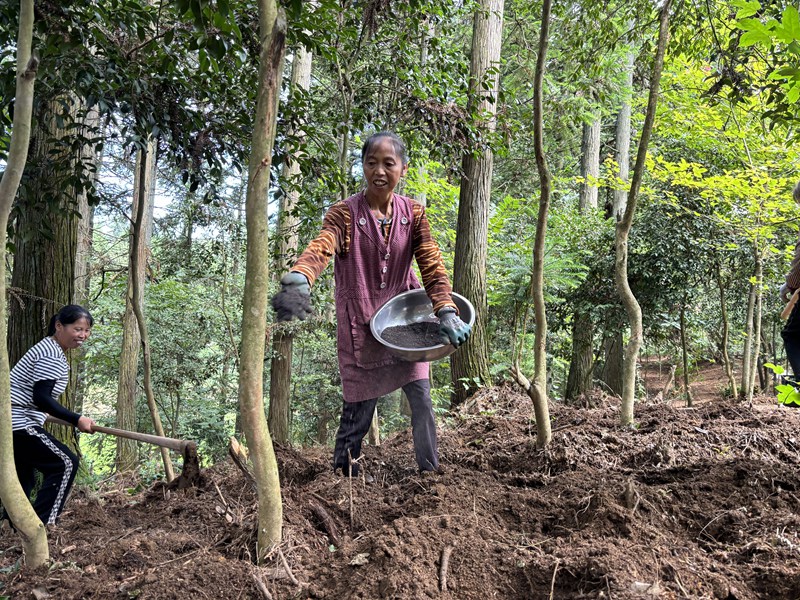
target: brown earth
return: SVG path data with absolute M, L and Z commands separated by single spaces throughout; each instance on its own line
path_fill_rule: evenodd
M 776 406 L 770 398 L 760 397 L 752 406 L 721 399 L 726 380 L 718 370 L 708 369 L 693 383 L 696 405 L 689 409 L 676 402 L 642 401 L 636 407 L 637 428 L 619 428 L 617 400 L 597 397 L 585 407 L 552 405 L 553 441 L 545 452 L 536 448 L 530 400 L 515 389 L 502 387 L 482 391 L 466 413 L 451 420 L 441 432 L 442 475 L 421 478 L 415 471 L 409 431 L 365 451 L 364 468 L 375 480 L 350 483 L 330 472 L 328 450 L 278 450 L 284 497 L 284 542 L 262 568 L 251 564 L 255 549 L 255 496 L 251 485 L 230 461 L 204 471 L 200 488 L 168 493 L 162 485 L 130 496 L 119 486 L 99 491 L 77 490 L 50 541 L 52 567 L 43 573 L 20 569 L 20 539 L 6 527 L 0 533 L 0 594 L 13 598 L 265 599 L 314 598 L 347 599 L 521 599 L 639 598 L 800 599 L 800 464 L 799 449 L 800 411 Z M 666 370 L 650 363 L 645 370 L 650 398 L 660 390 Z

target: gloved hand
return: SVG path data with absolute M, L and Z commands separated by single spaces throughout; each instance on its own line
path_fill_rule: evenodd
M 439 333 L 445 338 L 445 343 L 451 344 L 457 348 L 469 339 L 471 331 L 471 326 L 463 322 L 457 314 L 455 308 L 447 306 L 439 310 L 437 315 L 440 321 Z
M 298 272 L 288 272 L 281 278 L 281 290 L 272 297 L 271 304 L 276 313 L 277 321 L 289 321 L 295 318 L 302 320 L 306 319 L 312 312 L 310 297 L 310 286 L 306 276 Z
M 780 288 L 779 292 L 781 300 L 785 303 L 788 303 L 791 298 L 793 294 L 793 290 L 789 287 L 787 283 L 784 283 Z

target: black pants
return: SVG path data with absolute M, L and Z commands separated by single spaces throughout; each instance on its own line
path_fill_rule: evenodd
M 787 357 L 792 370 L 793 376 L 800 379 L 800 310 L 800 302 L 795 304 L 786 323 L 781 332 Z
M 411 411 L 412 434 L 416 460 L 420 471 L 433 471 L 439 469 L 436 426 L 430 394 L 430 382 L 426 378 L 406 384 L 403 389 L 408 398 Z M 362 441 L 369 430 L 378 398 L 353 403 L 344 402 L 334 450 L 333 463 L 334 470 L 341 469 L 343 474 L 349 474 L 349 464 L 348 449 L 353 460 L 360 458 Z M 356 462 L 352 467 L 352 475 L 357 475 L 360 467 Z
M 43 482 L 36 495 L 33 507 L 43 524 L 55 524 L 63 508 L 77 472 L 79 460 L 66 446 L 40 427 L 30 427 L 13 432 L 14 455 L 18 478 L 25 493 L 29 498 L 35 484 L 37 470 L 43 474 Z

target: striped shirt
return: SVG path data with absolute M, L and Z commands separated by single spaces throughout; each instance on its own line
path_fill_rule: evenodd
M 16 431 L 32 426 L 42 426 L 47 416 L 34 402 L 33 395 L 33 387 L 36 382 L 46 380 L 56 380 L 52 392 L 55 403 L 67 387 L 69 371 L 69 364 L 62 348 L 52 337 L 46 337 L 31 348 L 17 363 L 10 372 L 12 423 L 12 429 Z
M 311 285 L 322 272 L 335 254 L 345 255 L 349 252 L 351 237 L 351 215 L 347 205 L 343 200 L 333 205 L 325 215 L 322 228 L 318 236 L 311 241 L 291 269 L 305 275 Z M 435 312 L 445 306 L 455 306 L 451 298 L 452 287 L 441 257 L 440 249 L 432 237 L 424 206 L 417 201 L 411 200 L 414 217 L 413 249 L 424 287 L 431 298 Z M 389 229 L 383 234 L 388 237 Z

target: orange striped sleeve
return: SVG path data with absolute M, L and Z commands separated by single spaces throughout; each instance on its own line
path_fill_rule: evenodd
M 424 287 L 432 303 L 435 312 L 446 306 L 455 306 L 452 297 L 452 287 L 444 265 L 438 245 L 432 237 L 424 206 L 418 202 L 411 200 L 414 214 L 414 230 L 413 243 L 414 255 L 421 274 Z
M 341 201 L 333 205 L 326 213 L 320 233 L 311 241 L 290 270 L 299 272 L 305 275 L 311 285 L 319 277 L 335 254 L 347 253 L 350 243 L 350 212 L 346 204 Z

